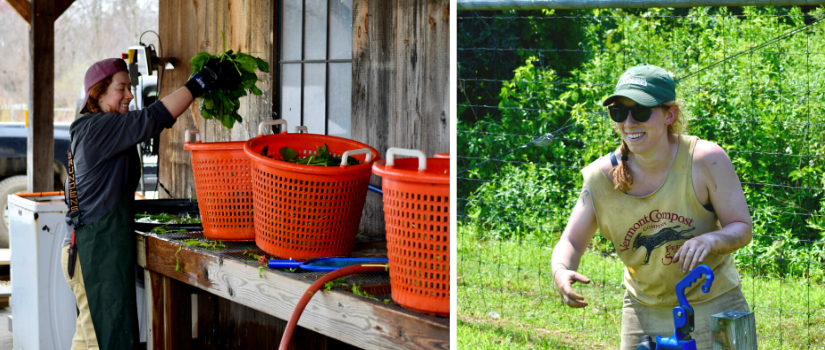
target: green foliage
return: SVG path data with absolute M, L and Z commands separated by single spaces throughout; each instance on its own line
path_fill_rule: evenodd
M 458 120 L 468 122 L 478 122 L 488 110 L 466 107 L 466 105 L 496 105 L 498 83 L 481 80 L 467 82 L 460 79 L 488 79 L 497 80 L 510 79 L 510 73 L 529 59 L 537 59 L 537 66 L 555 70 L 568 75 L 587 58 L 575 50 L 584 36 L 580 22 L 586 19 L 575 17 L 589 12 L 581 10 L 552 10 L 512 11 L 497 12 L 483 11 L 462 11 L 458 23 L 458 41 L 461 47 L 481 49 L 458 50 Z M 498 48 L 507 50 L 504 55 L 489 48 Z M 493 114 L 493 119 L 498 118 L 497 114 Z
M 327 145 L 323 144 L 322 146 L 316 146 L 316 151 L 315 153 L 305 157 L 299 157 L 299 153 L 290 147 L 282 147 L 279 152 L 281 156 L 281 160 L 288 162 L 297 164 L 321 166 L 340 166 L 342 161 L 342 157 L 334 157 L 328 152 Z M 347 165 L 356 165 L 361 163 L 353 157 L 347 157 Z M 265 146 L 261 154 L 264 156 L 272 156 L 268 154 L 268 146 Z
M 324 287 L 322 291 L 324 294 L 328 291 L 336 287 L 341 286 L 346 286 L 345 280 L 345 276 L 337 279 L 325 283 Z
M 235 90 L 215 89 L 201 97 L 199 108 L 199 112 L 204 119 L 218 119 L 226 129 L 231 129 L 236 122 L 243 122 L 242 118 L 238 113 L 240 106 L 239 98 L 245 96 L 249 93 L 258 96 L 262 95 L 262 91 L 255 85 L 258 79 L 255 69 L 265 73 L 269 73 L 269 64 L 262 59 L 239 52 L 235 53 L 231 50 L 226 51 L 224 34 L 221 30 L 224 52 L 214 56 L 206 52 L 200 52 L 189 61 L 195 72 L 199 72 L 207 63 L 215 65 L 226 60 L 231 61 L 241 77 L 241 84 Z
M 559 237 L 581 188 L 580 169 L 620 145 L 601 102 L 612 93 L 617 77 L 633 64 L 655 64 L 673 73 L 679 79 L 721 60 L 758 45 L 825 15 L 824 8 L 811 9 L 804 17 L 801 9 L 772 7 L 704 8 L 689 9 L 591 10 L 575 12 L 583 17 L 577 26 L 565 25 L 551 13 L 511 12 L 499 16 L 532 16 L 528 19 L 491 20 L 488 31 L 477 37 L 459 41 L 459 47 L 500 47 L 555 48 L 553 38 L 568 37 L 579 38 L 575 46 L 579 60 L 562 66 L 544 62 L 546 52 L 495 51 L 499 60 L 520 62 L 510 70 L 507 65 L 487 65 L 485 59 L 459 54 L 460 75 L 490 70 L 504 70 L 494 74 L 507 75 L 505 83 L 482 81 L 472 88 L 459 86 L 459 97 L 466 93 L 465 104 L 487 103 L 497 109 L 475 109 L 475 117 L 458 119 L 458 203 L 459 225 L 473 228 L 480 239 L 498 239 L 551 241 Z M 825 140 L 825 95 L 821 86 L 825 72 L 825 25 L 822 21 L 797 34 L 695 74 L 677 84 L 677 96 L 683 100 L 690 134 L 716 143 L 726 150 L 738 173 L 753 217 L 754 241 L 736 255 L 737 266 L 757 275 L 787 275 L 822 282 L 825 278 L 820 269 L 809 269 L 808 264 L 825 264 Z M 591 247 L 602 253 L 613 253 L 613 245 L 597 235 Z M 544 148 L 530 145 L 532 139 L 559 130 Z M 466 19 L 459 26 L 460 38 L 472 35 L 460 30 L 485 26 Z M 548 38 L 530 45 L 523 41 L 526 26 L 536 31 L 529 38 Z M 486 161 L 518 148 L 499 160 Z M 459 113 L 472 109 L 465 106 Z
M 184 229 L 169 229 L 167 225 L 162 225 L 164 226 L 158 226 L 151 229 L 150 232 L 151 233 L 163 234 L 168 233 L 187 233 L 188 231 Z
M 190 239 L 183 242 L 183 245 L 200 247 L 201 248 L 212 251 L 219 251 L 228 247 L 219 240 L 215 241 L 204 238 L 202 239 Z
M 369 299 L 375 300 L 378 301 L 378 299 L 374 296 L 362 290 L 360 286 L 358 285 L 353 285 L 351 288 L 352 292 L 357 295 L 365 297 Z
M 181 250 L 184 245 L 187 246 L 201 247 L 201 248 L 213 251 L 219 251 L 228 247 L 220 240 L 214 241 L 204 238 L 202 239 L 190 239 L 183 242 L 179 247 L 175 254 L 176 262 L 176 266 L 175 271 L 179 271 L 180 265 L 178 258 L 178 254 Z
M 192 216 L 188 214 L 177 215 L 173 215 L 165 213 L 155 214 L 150 214 L 145 212 L 143 213 L 135 213 L 135 222 L 146 223 L 176 224 L 194 224 L 201 223 L 199 216 Z
M 175 254 L 176 264 L 175 271 L 179 271 L 180 269 L 180 265 L 178 257 L 178 253 L 181 251 L 182 247 L 182 245 L 180 245 L 178 250 L 177 250 Z

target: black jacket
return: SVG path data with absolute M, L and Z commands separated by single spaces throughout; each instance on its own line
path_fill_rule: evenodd
M 135 168 L 139 163 L 136 145 L 160 133 L 163 129 L 172 127 L 176 120 L 159 100 L 146 108 L 124 114 L 114 113 L 96 113 L 84 115 L 73 122 L 70 127 L 71 146 L 73 154 L 80 220 L 81 224 L 88 224 L 100 218 L 111 209 L 128 187 L 133 190 L 138 186 L 140 168 Z M 69 244 L 71 237 L 71 226 L 67 226 L 68 230 L 64 245 Z M 66 203 L 68 203 L 68 191 L 65 192 Z M 66 213 L 67 224 L 72 222 Z M 67 177 L 65 188 L 69 188 Z

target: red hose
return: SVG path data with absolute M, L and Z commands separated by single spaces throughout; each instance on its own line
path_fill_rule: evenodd
M 314 294 L 324 286 L 328 282 L 344 276 L 359 273 L 382 271 L 387 271 L 389 265 L 385 264 L 360 264 L 341 268 L 333 271 L 323 276 L 312 284 L 304 294 L 296 306 L 284 332 L 279 348 L 279 350 L 287 350 L 293 333 L 301 316 L 303 311 Z

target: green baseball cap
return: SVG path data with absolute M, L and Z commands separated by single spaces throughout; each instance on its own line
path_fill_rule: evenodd
M 607 106 L 614 102 L 618 97 L 625 97 L 630 99 L 643 106 L 650 107 L 657 106 L 666 101 L 674 101 L 676 97 L 675 90 L 675 84 L 671 75 L 666 71 L 659 67 L 651 65 L 640 65 L 629 68 L 620 78 L 616 86 L 615 92 L 603 102 L 603 106 Z

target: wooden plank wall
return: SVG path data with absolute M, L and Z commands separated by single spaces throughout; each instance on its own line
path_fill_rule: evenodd
M 159 33 L 163 44 L 162 55 L 177 58 L 176 69 L 163 72 L 160 96 L 165 96 L 183 86 L 193 72 L 189 60 L 199 52 L 205 51 L 214 54 L 223 51 L 222 29 L 226 38 L 226 48 L 253 54 L 268 61 L 271 68 L 275 68 L 273 57 L 273 20 L 277 15 L 273 2 L 249 0 L 235 1 L 227 0 L 193 1 L 159 1 Z M 199 129 L 203 142 L 226 141 L 243 141 L 255 136 L 260 121 L 271 120 L 271 102 L 275 92 L 271 87 L 271 74 L 259 73 L 259 78 L 264 81 L 257 84 L 264 92 L 263 96 L 249 96 L 241 99 L 240 115 L 244 118 L 244 123 L 235 125 L 234 129 L 226 130 L 213 120 L 205 121 L 197 113 L 198 99 L 178 120 L 173 128 L 164 131 L 161 135 L 161 149 L 159 157 L 159 180 L 171 193 L 174 198 L 191 197 L 195 195 L 189 152 L 183 150 L 184 134 L 187 129 Z M 168 198 L 164 190 L 159 188 L 160 198 Z
M 353 0 L 353 74 L 352 97 L 352 138 L 376 148 L 383 156 L 389 147 L 421 149 L 428 157 L 438 152 L 449 152 L 449 0 Z M 181 86 L 192 73 L 187 61 L 199 51 L 214 52 L 221 47 L 220 29 L 225 30 L 228 47 L 268 55 L 271 68 L 276 69 L 273 25 L 277 23 L 277 8 L 269 1 L 239 1 L 219 0 L 206 2 L 164 1 L 160 3 L 160 35 L 164 44 L 163 53 L 179 59 L 178 69 L 164 73 L 160 96 L 165 96 Z M 159 180 L 176 198 L 192 196 L 194 191 L 189 154 L 182 149 L 185 129 L 198 127 L 205 141 L 245 140 L 254 135 L 258 122 L 272 119 L 271 104 L 275 97 L 271 82 L 262 88 L 267 88 L 264 98 L 252 97 L 242 99 L 241 115 L 248 121 L 247 128 L 237 125 L 230 133 L 213 123 L 205 122 L 194 113 L 186 112 L 174 127 L 161 135 Z M 382 238 L 385 233 L 381 197 L 369 192 L 360 228 L 367 240 Z M 380 178 L 373 176 L 371 182 L 380 186 Z
M 352 104 L 352 137 L 377 149 L 383 157 L 389 147 L 420 149 L 430 158 L 434 153 L 449 152 L 449 0 L 353 0 L 353 81 Z M 369 193 L 361 223 L 361 230 L 368 236 L 383 236 L 385 233 L 381 197 Z M 380 185 L 380 178 L 373 176 L 371 184 Z

